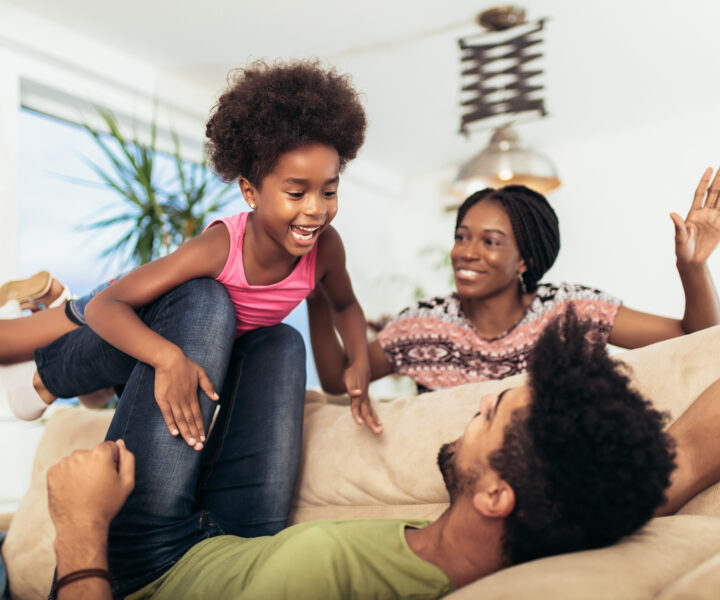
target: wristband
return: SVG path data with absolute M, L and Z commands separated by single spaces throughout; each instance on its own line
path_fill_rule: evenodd
M 93 569 L 84 569 L 71 572 L 56 581 L 52 587 L 50 596 L 50 600 L 56 600 L 58 592 L 62 587 L 83 579 L 98 577 L 107 580 L 110 585 L 112 585 L 112 577 L 109 571 L 105 569 Z

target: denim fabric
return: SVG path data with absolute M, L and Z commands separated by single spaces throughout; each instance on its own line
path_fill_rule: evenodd
M 95 288 L 89 293 L 80 297 L 68 300 L 65 305 L 65 313 L 69 320 L 78 325 L 85 325 L 86 323 L 84 316 L 84 312 L 87 305 L 93 298 L 97 294 L 128 273 L 124 273 L 108 281 L 101 284 Z
M 152 581 L 173 565 L 191 546 L 208 537 L 227 533 L 246 537 L 275 534 L 287 524 L 299 462 L 305 382 L 305 350 L 301 335 L 285 324 L 250 331 L 233 343 L 235 312 L 222 285 L 208 279 L 185 283 L 137 313 L 149 327 L 170 340 L 204 368 L 216 388 L 221 390 L 219 414 L 204 450 L 197 453 L 184 440 L 171 436 L 154 399 L 154 370 L 146 364 L 136 362 L 82 326 L 35 353 L 39 372 L 50 392 L 75 395 L 86 390 L 127 382 L 106 439 L 123 439 L 136 458 L 136 485 L 126 504 L 111 524 L 109 548 L 110 569 L 115 579 L 114 596 L 121 597 Z M 200 391 L 200 406 L 207 432 L 217 405 Z
M 9 593 L 8 581 L 6 568 L 3 561 L 1 553 L 0 556 L 0 600 L 5 600 L 10 598 Z M 0 532 L 0 549 L 3 543 L 6 536 L 6 532 Z

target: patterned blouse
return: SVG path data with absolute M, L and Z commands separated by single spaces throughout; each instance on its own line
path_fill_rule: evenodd
M 568 304 L 572 304 L 581 320 L 590 320 L 595 324 L 600 341 L 606 342 L 621 302 L 617 299 L 599 290 L 576 284 L 539 284 L 535 297 L 522 318 L 506 332 L 492 339 L 483 338 L 475 330 L 464 314 L 457 294 L 423 300 L 405 309 L 378 334 L 378 340 L 395 372 L 411 377 L 417 383 L 420 392 L 456 386 L 466 383 L 494 379 L 501 379 L 526 371 L 528 356 L 547 323 L 556 316 L 564 313 Z

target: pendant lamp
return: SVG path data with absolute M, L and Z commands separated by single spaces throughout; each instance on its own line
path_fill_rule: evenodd
M 461 167 L 451 188 L 454 195 L 461 198 L 465 198 L 474 192 L 487 187 L 499 187 L 516 184 L 525 186 L 543 194 L 559 186 L 560 182 L 553 164 L 548 158 L 523 145 L 517 134 L 508 124 L 495 129 L 487 147 Z

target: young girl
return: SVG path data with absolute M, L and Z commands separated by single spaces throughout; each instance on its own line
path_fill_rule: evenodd
M 345 264 L 344 248 L 337 232 L 330 225 L 338 209 L 339 174 L 363 143 L 366 121 L 364 111 L 347 78 L 308 61 L 274 65 L 256 63 L 238 73 L 237 79 L 219 100 L 207 124 L 208 154 L 216 171 L 226 182 L 236 179 L 251 211 L 216 220 L 200 235 L 169 255 L 143 266 L 122 277 L 87 301 L 69 301 L 63 316 L 56 311 L 36 317 L 45 320 L 45 338 L 59 335 L 85 322 L 108 343 L 155 369 L 155 397 L 171 434 L 182 436 L 195 450 L 203 448 L 205 433 L 197 399 L 198 386 L 214 399 L 218 397 L 202 368 L 183 354 L 178 347 L 146 326 L 134 310 L 149 304 L 185 282 L 206 276 L 224 284 L 236 310 L 236 338 L 253 329 L 278 323 L 322 281 L 338 316 L 337 325 L 349 356 L 342 380 L 352 398 L 352 412 L 358 424 L 364 422 L 377 434 L 383 429 L 368 401 L 369 366 L 363 313 L 354 295 Z M 52 402 L 54 397 L 37 375 L 34 384 L 44 402 Z
M 604 341 L 625 348 L 636 348 L 720 324 L 720 304 L 706 262 L 720 240 L 720 170 L 710 184 L 712 170 L 707 168 L 699 183 L 686 219 L 673 212 L 677 266 L 686 299 L 684 318 L 673 319 L 637 311 L 622 305 L 617 298 L 593 288 L 573 283 L 541 283 L 541 279 L 554 262 L 560 249 L 559 223 L 552 208 L 543 195 L 521 186 L 482 190 L 470 196 L 457 211 L 454 245 L 450 254 L 457 290 L 448 296 L 425 299 L 406 309 L 387 324 L 370 345 L 371 381 L 394 372 L 412 377 L 421 392 L 470 382 L 504 378 L 526 371 L 528 357 L 545 325 L 571 303 L 582 318 L 592 321 L 597 335 Z M 313 348 L 321 384 L 327 391 L 340 393 L 343 354 L 335 336 L 329 335 L 332 322 L 320 288 L 308 300 Z

